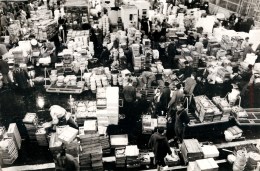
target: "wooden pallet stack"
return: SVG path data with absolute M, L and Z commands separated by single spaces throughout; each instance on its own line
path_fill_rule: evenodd
M 8 130 L 7 131 L 7 136 L 12 138 L 14 141 L 17 149 L 19 150 L 21 147 L 21 140 L 22 142 L 21 138 L 18 128 L 16 124 L 17 123 L 11 123 L 9 126 Z
M 4 164 L 8 164 L 7 165 L 13 164 L 13 163 L 18 157 L 18 151 L 16 147 L 15 142 L 13 139 L 14 138 L 7 138 L 1 141 L 0 142 L 0 153 L 2 156 L 3 165 Z
M 26 127 L 28 135 L 30 140 L 36 140 L 36 133 L 35 135 L 37 128 L 38 122 L 38 118 L 36 114 L 37 113 L 27 113 L 24 118 L 23 121 L 25 127 Z

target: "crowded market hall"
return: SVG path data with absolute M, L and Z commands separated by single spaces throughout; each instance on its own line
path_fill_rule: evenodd
M 0 171 L 167 171 L 260 171 L 260 0 L 86 0 L 0 0 Z

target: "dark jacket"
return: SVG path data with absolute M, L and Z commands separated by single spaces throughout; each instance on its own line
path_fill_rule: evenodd
M 160 158 L 164 158 L 167 154 L 167 152 L 170 156 L 172 153 L 172 151 L 171 150 L 167 139 L 166 136 L 162 135 L 157 132 L 155 132 L 155 133 L 151 135 L 148 145 L 153 151 L 156 159 Z
M 167 108 L 168 106 L 169 100 L 170 102 L 171 96 L 170 98 L 171 91 L 169 87 L 164 87 L 162 91 L 162 93 L 160 99 L 160 104 L 162 108 Z
M 134 102 L 136 99 L 136 89 L 132 86 L 125 86 L 123 90 L 124 100 L 127 102 Z
M 8 74 L 9 70 L 9 66 L 7 62 L 1 59 L 0 60 L 0 73 L 4 74 Z
M 28 74 L 25 70 L 18 68 L 19 69 L 15 69 L 13 74 L 14 80 L 18 85 L 19 88 L 21 89 L 25 89 L 29 88 L 29 86 L 28 82 L 29 78 Z
M 191 76 L 192 72 L 193 72 L 193 68 L 190 66 L 185 66 L 184 71 L 183 69 L 184 79 L 185 79 Z

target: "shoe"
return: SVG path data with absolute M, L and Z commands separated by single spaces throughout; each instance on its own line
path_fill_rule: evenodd
M 168 169 L 168 166 L 164 166 L 162 169 L 163 171 Z

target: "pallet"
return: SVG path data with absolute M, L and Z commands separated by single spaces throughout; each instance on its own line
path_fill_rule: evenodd
M 212 125 L 216 124 L 225 123 L 229 121 L 228 119 L 224 120 L 215 121 L 211 122 L 201 122 L 197 116 L 196 115 L 196 114 L 189 113 L 188 115 L 190 119 L 191 122 L 189 123 L 192 123 L 187 126 L 189 127 L 196 127 L 201 126 Z M 196 110 L 195 112 L 197 112 Z
M 241 126 L 260 126 L 260 108 L 247 108 L 249 109 L 245 109 L 248 114 L 248 118 L 236 118 L 235 116 L 235 119 L 238 125 Z
M 56 85 L 52 84 L 51 85 L 46 87 L 46 92 L 53 93 L 57 93 L 72 94 L 81 94 L 83 92 L 84 88 L 84 86 L 80 87 L 74 86 L 67 86 L 57 87 Z

